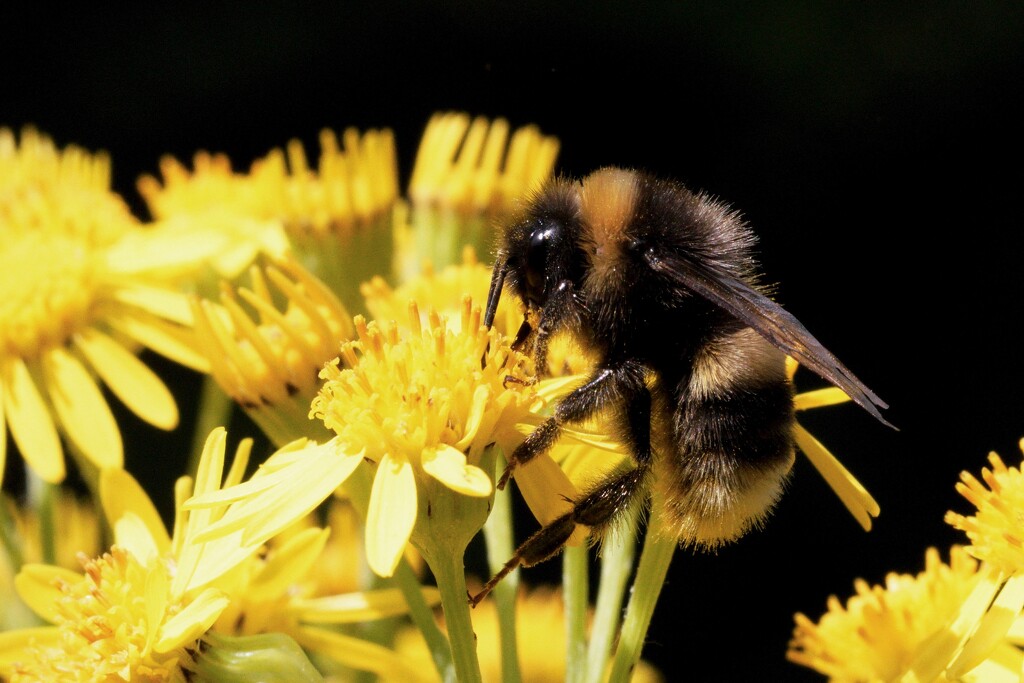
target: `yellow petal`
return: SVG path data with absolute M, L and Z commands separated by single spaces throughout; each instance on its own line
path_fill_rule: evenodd
M 30 564 L 24 565 L 14 580 L 14 586 L 19 596 L 34 612 L 47 621 L 56 622 L 61 613 L 58 605 L 58 601 L 62 594 L 57 587 L 58 582 L 73 584 L 81 582 L 83 578 L 82 574 L 59 567 L 40 564 Z
M 442 444 L 437 447 L 424 450 L 421 457 L 422 466 L 425 471 L 455 492 L 474 497 L 487 497 L 493 490 L 491 480 L 483 470 L 476 466 L 467 464 L 465 455 L 460 451 L 448 445 Z
M 170 583 L 167 571 L 162 563 L 158 563 L 154 566 L 151 566 L 146 576 L 144 591 L 147 633 L 146 650 L 152 648 L 157 640 L 161 624 L 169 613 L 170 601 L 169 591 Z
M 253 601 L 270 600 L 282 596 L 293 586 L 305 578 L 318 559 L 330 534 L 329 530 L 314 527 L 302 531 L 289 539 L 274 550 L 259 573 L 252 581 L 246 591 L 247 598 Z
M 3 373 L 0 373 L 0 484 L 3 484 L 3 474 L 5 471 L 7 443 L 6 417 L 4 413 L 4 402 L 3 398 L 5 381 L 4 383 Z
M 193 643 L 215 623 L 217 619 L 231 602 L 221 592 L 208 587 L 201 594 L 191 601 L 185 609 L 163 623 L 160 629 L 158 638 L 154 646 L 155 652 L 168 652 L 176 648 Z
M 9 631 L 0 633 L 0 676 L 7 680 L 11 677 L 13 664 L 26 660 L 26 648 L 30 646 L 44 648 L 56 645 L 60 639 L 60 629 L 56 627 L 38 627 Z
M 107 252 L 107 267 L 113 272 L 123 275 L 144 275 L 154 271 L 179 271 L 183 268 L 191 268 L 215 256 L 226 247 L 229 239 L 221 230 L 207 229 L 204 224 L 201 229 L 194 228 L 194 221 L 181 218 L 173 218 L 157 223 L 143 235 L 129 234 L 110 247 Z
M 379 675 L 382 681 L 414 681 L 423 679 L 422 674 L 408 664 L 392 650 L 368 641 L 319 628 L 301 627 L 292 633 L 297 642 L 305 649 L 325 654 L 342 664 L 355 669 L 372 672 Z
M 558 443 L 549 453 L 573 484 L 580 489 L 585 489 L 597 482 L 602 481 L 616 472 L 621 472 L 623 468 L 629 467 L 632 462 L 631 456 L 624 452 L 612 449 L 596 448 L 589 445 L 574 444 L 571 438 Z
M 517 467 L 514 473 L 515 482 L 535 518 L 542 524 L 548 524 L 572 509 L 572 501 L 578 498 L 579 492 L 561 468 L 548 455 L 541 455 Z
M 788 355 L 785 360 L 785 369 L 787 377 L 791 380 L 794 376 L 800 364 L 795 359 Z
M 244 528 L 246 544 L 265 541 L 314 509 L 337 489 L 363 461 L 361 455 L 339 455 L 331 443 L 311 450 L 289 470 L 283 470 L 275 476 L 275 486 L 263 489 L 234 503 L 219 521 L 197 533 L 195 540 L 200 542 Z
M 176 403 L 169 389 L 149 367 L 121 345 L 106 335 L 94 330 L 87 330 L 75 337 L 75 342 L 102 380 L 120 400 L 140 418 L 153 425 L 166 430 L 176 428 L 179 418 Z
M 262 548 L 263 542 L 243 542 L 243 532 L 237 532 L 219 537 L 209 542 L 200 544 L 192 541 L 186 544 L 179 556 L 179 571 L 174 577 L 171 589 L 173 595 L 181 595 L 203 589 L 237 567 Z
M 68 435 L 89 459 L 100 468 L 123 466 L 123 449 L 120 432 L 116 422 L 104 397 L 92 377 L 78 360 L 62 348 L 58 347 L 51 350 L 43 356 L 43 367 L 47 382 L 47 389 L 55 411 Z
M 533 459 L 518 467 L 515 473 L 516 485 L 534 516 L 544 526 L 572 510 L 573 501 L 579 498 L 579 492 L 562 469 L 546 453 Z M 589 534 L 589 527 L 577 524 L 566 545 L 573 547 L 583 544 Z
M 198 346 L 190 332 L 159 319 L 142 315 L 124 315 L 109 318 L 108 323 L 135 341 L 160 354 L 196 371 L 205 373 L 209 371 L 209 363 L 205 356 L 197 350 Z
M 140 517 L 130 511 L 124 513 L 112 526 L 117 545 L 129 552 L 140 564 L 147 565 L 160 556 L 158 547 L 155 540 Z
M 407 460 L 395 458 L 386 453 L 379 463 L 373 482 L 367 518 L 366 537 L 366 551 L 368 565 L 377 575 L 386 578 L 392 576 L 403 554 L 415 523 L 417 511 L 417 493 L 413 468 Z
M 60 483 L 65 477 L 64 459 L 60 441 L 52 418 L 24 362 L 14 357 L 4 369 L 3 380 L 3 399 L 5 411 L 13 438 L 23 458 L 44 481 L 51 483 Z
M 188 326 L 192 324 L 192 315 L 187 296 L 180 292 L 173 290 L 136 284 L 131 286 L 119 288 L 113 294 L 115 300 L 134 308 L 148 312 L 161 319 L 167 320 Z
M 798 393 L 794 398 L 794 405 L 796 410 L 804 410 L 816 408 L 848 402 L 851 400 L 847 394 L 837 387 L 829 387 L 806 392 Z
M 626 450 L 621 443 L 613 439 L 610 434 L 563 427 L 561 434 L 562 440 L 570 443 L 574 443 L 587 446 L 596 449 L 613 452 L 619 454 L 626 454 Z
M 876 501 L 841 463 L 813 436 L 797 423 L 794 429 L 794 436 L 798 446 L 830 486 L 850 512 L 867 532 L 872 526 L 871 518 L 880 514 L 880 509 Z
M 107 468 L 100 473 L 100 496 L 105 516 L 111 525 L 115 526 L 122 517 L 130 513 L 143 525 L 146 533 L 152 540 L 159 554 L 166 554 L 170 548 L 170 539 L 159 512 L 143 489 L 131 474 L 120 468 Z M 123 544 L 127 539 L 116 536 L 118 544 Z
M 957 680 L 975 668 L 984 660 L 1003 642 L 1007 632 L 1024 605 L 1024 574 L 1012 577 L 1004 584 L 994 602 L 989 608 L 961 652 L 947 670 L 947 679 Z
M 584 383 L 589 377 L 584 374 L 576 374 L 546 379 L 541 381 L 537 385 L 537 396 L 547 401 L 553 401 L 566 395 L 576 388 Z
M 220 490 L 213 490 L 192 496 L 184 505 L 184 509 L 191 510 L 207 507 L 217 507 L 249 498 L 285 483 L 293 477 L 295 472 L 309 466 L 308 460 L 312 458 L 322 458 L 322 462 L 328 462 L 332 454 L 327 446 L 334 441 L 322 445 L 304 438 L 300 438 L 286 445 L 272 455 L 265 461 L 248 481 L 238 482 L 234 466 L 225 483 L 229 480 L 237 482 Z M 334 449 L 335 454 L 349 455 L 337 449 Z M 353 456 L 362 458 L 363 453 Z
M 409 608 L 401 589 L 383 589 L 305 599 L 291 599 L 288 607 L 289 613 L 302 622 L 335 624 L 354 623 L 374 620 L 407 613 Z M 422 592 L 428 606 L 440 605 L 440 594 L 437 588 L 423 587 Z
M 452 446 L 460 451 L 465 451 L 476 438 L 483 423 L 491 392 L 490 387 L 486 385 L 480 385 L 474 391 L 474 395 L 470 405 L 470 410 L 465 422 L 463 437 Z
M 968 635 L 974 631 L 1001 585 L 1001 581 L 997 571 L 990 568 L 980 573 L 978 583 L 965 599 L 953 623 L 930 636 L 917 648 L 917 655 L 902 679 L 903 683 L 922 683 L 934 681 L 953 660 L 955 655 L 962 647 Z
M 991 683 L 1020 683 L 1022 670 L 1024 670 L 1024 652 L 1008 643 L 1004 642 L 999 644 L 986 660 L 982 662 L 965 676 L 964 681 Z

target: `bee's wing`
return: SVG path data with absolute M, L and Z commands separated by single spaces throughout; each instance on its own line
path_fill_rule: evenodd
M 774 345 L 808 368 L 844 391 L 855 402 L 884 424 L 894 428 L 880 413 L 879 408 L 888 408 L 887 404 L 865 385 L 830 352 L 790 313 L 746 282 L 714 265 L 684 258 L 666 258 L 664 254 L 646 256 L 648 265 L 663 278 L 699 295 L 725 310 L 754 329 Z

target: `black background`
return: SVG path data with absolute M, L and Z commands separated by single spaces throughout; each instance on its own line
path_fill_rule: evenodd
M 35 124 L 58 142 L 111 152 L 116 189 L 138 207 L 133 183 L 167 152 L 187 161 L 198 148 L 227 152 L 238 167 L 297 136 L 314 152 L 320 127 L 393 127 L 406 176 L 424 123 L 438 109 L 507 117 L 513 125 L 534 123 L 563 142 L 557 170 L 576 176 L 603 164 L 636 165 L 705 189 L 740 208 L 760 235 L 763 267 L 787 308 L 893 407 L 886 415 L 901 431 L 888 430 L 855 406 L 836 407 L 801 418 L 858 475 L 882 506 L 875 530 L 864 534 L 805 460 L 799 459 L 790 489 L 765 529 L 710 557 L 678 552 L 656 613 L 645 655 L 673 680 L 814 680 L 818 677 L 783 660 L 795 610 L 819 617 L 831 592 L 846 599 L 855 576 L 879 583 L 887 571 L 918 572 L 927 546 L 946 548 L 963 537 L 941 521 L 947 509 L 968 510 L 953 488 L 960 470 L 979 471 L 991 449 L 1018 465 L 1022 420 L 1020 154 L 1023 12 L 1021 3 L 716 3 L 698 7 L 672 3 L 451 3 L 355 5 L 324 3 L 213 4 L 188 10 L 164 3 L 114 10 L 0 10 L 0 125 Z M 128 466 L 165 506 L 188 443 L 188 425 L 167 436 L 122 415 Z M 529 582 L 557 578 L 557 563 L 525 573 Z M 196 378 L 184 377 L 175 388 L 194 391 Z M 174 377 L 174 367 L 155 361 L 164 377 Z

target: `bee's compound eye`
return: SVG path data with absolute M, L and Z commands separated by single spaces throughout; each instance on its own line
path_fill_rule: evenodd
M 561 226 L 558 222 L 545 221 L 540 224 L 531 233 L 527 250 L 526 267 L 526 278 L 531 298 L 539 303 L 543 302 L 545 285 L 548 256 L 551 244 L 558 238 L 561 232 Z

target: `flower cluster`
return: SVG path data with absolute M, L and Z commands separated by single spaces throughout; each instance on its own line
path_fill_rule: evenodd
M 553 338 L 542 369 L 513 342 L 525 312 L 512 296 L 503 296 L 491 329 L 482 326 L 494 226 L 553 173 L 559 142 L 533 127 L 445 112 L 428 121 L 407 189 L 402 190 L 393 135 L 389 130 L 322 132 L 317 160 L 295 139 L 239 170 L 225 154 L 197 151 L 190 166 L 167 156 L 136 184 L 151 219 L 139 219 L 112 186 L 108 156 L 57 145 L 34 129 L 0 132 L 0 467 L 5 463 L 8 427 L 24 474 L 4 483 L 12 496 L 2 504 L 0 676 L 13 681 L 248 680 L 257 671 L 284 681 L 373 676 L 380 680 L 625 680 L 631 674 L 658 681 L 639 653 L 677 538 L 654 537 L 628 594 L 636 536 L 632 517 L 605 533 L 596 607 L 588 603 L 586 526 L 568 526 L 562 591 L 519 591 L 513 556 L 512 495 L 494 484 L 506 458 L 594 366 L 569 336 Z M 983 484 L 965 478 L 964 493 L 980 509 L 977 517 L 950 519 L 973 540 L 946 568 L 933 554 L 917 592 L 942 594 L 921 621 L 925 632 L 986 585 L 995 604 L 1017 609 L 1019 558 L 1006 547 L 1006 502 L 1020 475 L 995 461 Z M 554 448 L 515 469 L 515 486 L 541 527 L 562 518 L 596 479 L 633 466 L 626 450 L 596 421 L 568 426 Z M 182 399 L 197 413 L 195 451 L 174 464 L 173 494 L 150 494 L 126 468 L 122 435 L 106 391 L 144 421 L 167 431 L 177 426 Z M 849 613 L 817 628 L 803 619 L 799 661 L 813 666 L 829 657 L 833 635 L 868 613 L 884 634 L 890 614 L 914 606 L 864 586 Z M 866 530 L 879 506 L 821 443 L 798 425 L 792 437 Z M 466 551 L 481 533 L 487 543 L 490 574 L 507 577 L 474 613 L 467 599 Z M 203 375 L 197 397 L 174 396 L 147 361 L 150 351 Z M 797 394 L 798 411 L 848 400 L 837 389 Z M 962 661 L 982 646 L 973 622 L 955 650 Z M 228 425 L 249 431 L 227 466 Z M 169 530 L 159 504 L 174 501 Z M 893 587 L 916 579 L 894 576 Z
M 965 471 L 955 488 L 977 509 L 971 516 L 949 511 L 945 521 L 967 534 L 968 545 L 951 547 L 949 564 L 943 563 L 936 548 L 927 549 L 925 570 L 916 576 L 889 573 L 884 585 L 870 586 L 862 580 L 855 584 L 856 594 L 843 604 L 834 596 L 828 600 L 828 611 L 817 624 L 802 614 L 796 614 L 796 626 L 788 655 L 792 661 L 812 668 L 836 680 L 911 680 L 1018 681 L 1024 668 L 1024 639 L 1019 628 L 1024 618 L 1024 556 L 1021 552 L 1020 518 L 1024 517 L 1024 476 L 1019 468 L 1007 467 L 996 453 L 989 454 L 991 469 L 983 468 L 980 479 Z

